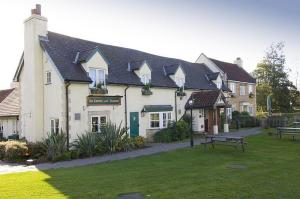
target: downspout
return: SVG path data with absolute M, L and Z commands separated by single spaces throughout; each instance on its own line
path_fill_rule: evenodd
M 177 90 L 175 90 L 175 120 L 177 123 Z
M 127 91 L 129 87 L 129 86 L 128 84 L 124 91 L 124 95 L 125 107 L 125 113 L 124 111 L 125 117 L 125 127 L 127 130 Z
M 69 100 L 68 102 L 69 95 L 69 91 L 68 93 L 69 89 L 68 91 L 70 84 L 70 82 L 65 82 L 65 92 L 66 100 L 65 98 L 66 102 L 66 108 L 65 106 L 66 110 L 66 127 L 67 143 L 67 150 L 69 150 Z

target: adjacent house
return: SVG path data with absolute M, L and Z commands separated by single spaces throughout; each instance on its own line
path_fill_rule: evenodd
M 241 58 L 237 58 L 233 63 L 224 62 L 219 60 L 207 57 L 205 54 L 201 54 L 195 63 L 200 63 L 204 64 L 209 67 L 211 71 L 215 73 L 220 74 L 221 78 L 226 85 L 231 91 L 229 101 L 232 107 L 227 110 L 230 112 L 236 111 L 243 112 L 249 112 L 250 115 L 255 116 L 256 114 L 256 81 L 248 72 L 243 69 L 243 62 Z
M 0 139 L 4 137 L 7 138 L 8 136 L 19 132 L 19 100 L 18 89 L 16 88 L 11 88 L 13 89 L 1 90 L 0 91 Z

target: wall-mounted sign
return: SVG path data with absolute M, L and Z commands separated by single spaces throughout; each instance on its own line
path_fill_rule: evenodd
M 91 106 L 104 105 L 121 105 L 121 100 L 122 96 L 88 96 L 87 99 L 87 106 Z

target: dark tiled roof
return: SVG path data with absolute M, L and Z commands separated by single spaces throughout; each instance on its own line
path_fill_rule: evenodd
M 129 62 L 130 67 L 130 71 L 137 70 L 141 68 L 142 66 L 146 61 L 144 60 L 140 60 L 142 61 L 135 61 Z
M 207 91 L 201 91 L 192 93 L 192 94 L 187 102 L 185 106 L 187 110 L 191 108 L 190 104 L 189 106 L 189 102 L 192 98 L 194 101 L 194 102 L 192 106 L 194 109 L 199 108 L 211 108 L 215 105 L 217 100 L 220 95 L 222 96 L 223 100 L 225 100 L 223 95 L 222 95 L 221 91 L 217 90 L 211 90 Z
M 174 75 L 175 74 L 177 70 L 180 65 L 178 64 L 174 64 L 172 65 L 164 66 L 164 69 L 165 75 Z
M 212 81 L 217 79 L 220 73 L 218 72 L 213 73 L 207 74 L 208 79 Z
M 212 61 L 224 72 L 226 73 L 229 80 L 239 81 L 244 82 L 255 83 L 256 81 L 249 73 L 242 68 L 235 64 L 230 63 L 221 61 L 215 59 L 209 58 Z
M 15 89 L 7 89 L 5 90 L 0 90 L 0 104 L 5 98 L 6 100 L 6 97 Z
M 82 67 L 78 64 L 73 63 L 75 59 L 77 52 L 87 49 L 98 47 L 109 63 L 108 72 L 109 73 L 107 81 L 110 84 L 117 84 L 142 85 L 138 76 L 134 73 L 128 70 L 128 63 L 137 60 L 146 60 L 152 70 L 152 75 L 151 84 L 155 87 L 177 87 L 173 80 L 165 76 L 163 66 L 173 65 L 180 63 L 180 64 L 186 75 L 186 82 L 185 86 L 188 90 L 189 88 L 198 89 L 216 89 L 216 86 L 206 78 L 206 74 L 212 72 L 203 64 L 192 63 L 177 59 L 163 57 L 131 49 L 107 45 L 85 40 L 70 37 L 52 32 L 48 32 L 48 39 L 42 38 L 40 40 L 42 46 L 47 52 L 57 67 L 64 80 L 73 81 L 91 82 L 91 81 Z
M 89 49 L 78 52 L 78 56 L 76 61 L 77 63 L 87 61 L 87 59 L 93 55 L 96 51 L 98 51 L 97 47 L 95 48 Z

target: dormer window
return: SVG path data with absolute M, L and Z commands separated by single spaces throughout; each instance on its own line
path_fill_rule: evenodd
M 150 83 L 151 81 L 151 74 L 142 74 L 140 78 L 142 83 L 145 85 Z
M 177 86 L 181 88 L 182 87 L 184 87 L 185 81 L 185 77 L 182 77 L 178 76 L 180 77 L 175 77 L 175 82 Z
M 92 81 L 93 81 L 90 85 L 90 87 L 97 87 L 98 84 L 105 85 L 106 83 L 105 77 L 106 71 L 104 69 L 94 68 L 90 68 L 89 71 L 89 75 Z
M 216 85 L 218 89 L 221 89 L 222 85 L 222 83 L 221 82 L 217 82 Z

